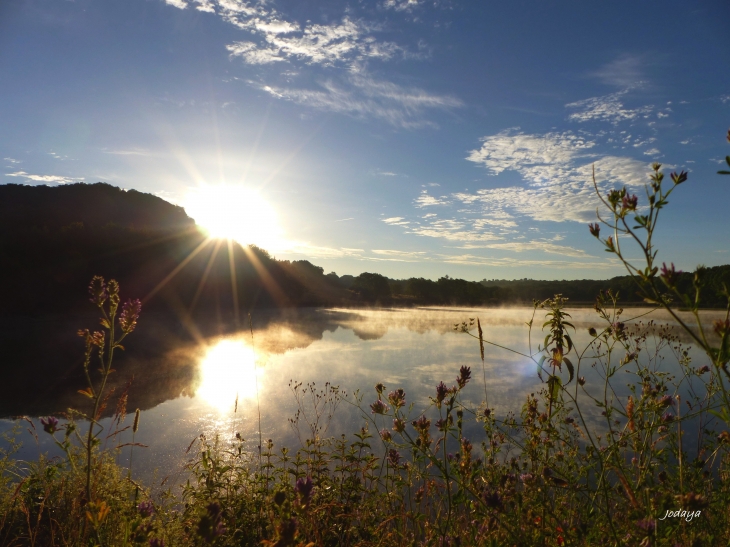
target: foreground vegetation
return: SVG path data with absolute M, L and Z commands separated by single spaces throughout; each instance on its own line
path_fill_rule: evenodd
M 599 293 L 594 306 L 603 328 L 589 330 L 590 341 L 585 348 L 576 348 L 565 298 L 559 295 L 536 303 L 527 331 L 539 340 L 523 358 L 533 360 L 543 387 L 527 398 L 519 412 L 497 417 L 485 386 L 484 401 L 477 409 L 462 404 L 461 391 L 480 374 L 462 366 L 451 382 L 434 385 L 429 408 L 415 408 L 403 390 L 378 384 L 373 393 L 345 397 L 336 386 L 290 385 L 300 409 L 292 421 L 303 444 L 294 452 L 263 441 L 256 452 L 245 451 L 244 439 L 200 438 L 191 447 L 190 479 L 180 492 L 152 492 L 131 479 L 131 470 L 116 465 L 115 454 L 126 444 L 103 450 L 104 443 L 118 439 L 127 410 L 125 394 L 117 403 L 111 431 L 103 431 L 98 422 L 105 406 L 113 404 L 105 387 L 122 340 L 134 331 L 141 309 L 139 301 L 121 302 L 118 283 L 94 277 L 90 297 L 101 313 L 103 332 L 79 331 L 86 348 L 84 368 L 88 385 L 79 394 L 87 400 L 87 410 L 41 420 L 45 434 L 53 435 L 65 458 L 23 463 L 12 458 L 17 446 L 8 438 L 0 455 L 0 542 L 5 545 L 271 545 L 643 545 L 723 545 L 730 536 L 730 370 L 730 293 L 724 289 L 728 312 L 707 331 L 699 312 L 707 271 L 700 266 L 691 276 L 691 287 L 685 287 L 673 264 L 658 266 L 653 240 L 659 216 L 673 191 L 686 180 L 686 173 L 671 174 L 671 185 L 655 164 L 644 207 L 623 188 L 601 196 L 608 214 L 589 230 L 608 251 L 623 261 L 643 299 L 670 314 L 707 359 L 697 364 L 672 328 L 629 320 L 612 290 Z M 362 410 L 363 427 L 349 436 L 326 438 L 327 425 L 340 404 L 355 404 Z M 454 327 L 475 338 L 483 361 L 485 341 L 478 318 Z M 625 259 L 624 242 L 636 244 L 645 261 L 638 266 Z M 693 328 L 675 310 L 674 303 L 694 314 Z M 468 439 L 465 430 L 476 420 L 481 434 Z M 588 382 L 584 375 L 590 365 L 600 382 Z M 677 361 L 672 372 L 665 367 L 668 355 Z M 137 413 L 131 432 L 140 426 Z M 626 395 L 621 385 L 630 377 Z

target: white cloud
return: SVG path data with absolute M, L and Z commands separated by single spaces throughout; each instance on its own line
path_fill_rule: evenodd
M 583 122 L 592 121 L 605 121 L 617 126 L 618 122 L 635 120 L 643 116 L 650 114 L 653 110 L 654 106 L 645 106 L 633 109 L 626 109 L 620 99 L 629 92 L 630 88 L 604 96 L 591 98 L 567 104 L 566 107 L 577 110 L 569 115 L 569 119 L 573 121 Z
M 5 176 L 14 177 L 21 177 L 36 182 L 63 184 L 76 182 L 84 180 L 83 177 L 76 178 L 54 175 L 38 175 L 30 174 L 24 171 L 16 171 L 18 172 L 4 174 Z
M 284 61 L 285 59 L 277 54 L 277 52 L 269 49 L 261 49 L 253 42 L 236 42 L 225 47 L 230 53 L 230 57 L 241 57 L 249 64 L 269 64 L 273 62 Z
M 405 226 L 409 224 L 409 221 L 407 221 L 402 217 L 392 217 L 390 218 L 382 219 L 382 223 L 383 222 L 390 225 L 398 225 Z
M 313 108 L 341 113 L 360 118 L 373 117 L 381 119 L 395 126 L 406 128 L 416 128 L 435 124 L 424 119 L 425 111 L 431 109 L 447 109 L 461 106 L 463 102 L 451 96 L 433 95 L 417 88 L 406 88 L 393 83 L 376 80 L 365 73 L 350 73 L 344 85 L 338 84 L 330 79 L 320 83 L 321 89 L 300 89 L 258 85 L 260 88 L 273 96 Z
M 12 164 L 17 164 L 21 163 L 21 161 L 10 157 L 5 157 L 4 160 L 7 161 Z
M 636 85 L 640 83 L 642 79 L 642 62 L 639 57 L 628 55 L 624 55 L 605 65 L 599 69 L 589 74 L 599 79 L 606 84 L 622 87 L 627 87 Z
M 477 163 L 481 163 L 495 175 L 507 170 L 519 170 L 530 167 L 541 166 L 547 167 L 551 165 L 568 163 L 575 158 L 586 154 L 586 150 L 592 148 L 596 143 L 570 133 L 550 133 L 542 135 L 528 135 L 521 133 L 515 134 L 509 130 L 493 136 L 481 138 L 482 146 L 479 150 L 473 150 L 466 159 Z
M 419 6 L 420 3 L 419 0 L 385 0 L 383 3 L 383 7 L 387 9 L 393 9 L 397 11 L 409 11 L 414 8 Z
M 164 0 L 166 4 L 170 5 L 179 9 L 184 9 L 188 6 L 185 0 Z
M 720 97 L 720 99 L 723 103 L 724 104 L 730 102 L 730 94 L 728 94 Z
M 419 196 L 415 201 L 416 206 L 420 208 L 431 206 L 446 205 L 450 203 L 446 198 L 446 196 L 442 196 L 441 198 L 437 198 L 428 194 L 427 190 L 423 190 Z
M 651 148 L 653 149 L 646 150 L 644 153 L 644 155 L 653 156 L 657 156 L 660 154 L 660 150 L 659 150 L 656 148 Z

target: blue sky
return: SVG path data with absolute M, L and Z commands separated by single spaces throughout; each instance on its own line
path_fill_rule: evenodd
M 714 175 L 730 148 L 724 138 L 730 124 L 730 5 L 725 1 L 602 2 L 564 1 L 457 2 L 445 0 L 299 1 L 187 0 L 21 0 L 0 4 L 0 183 L 49 184 L 101 181 L 158 195 L 177 204 L 189 204 L 194 191 L 221 184 L 253 191 L 272 207 L 280 237 L 271 252 L 278 258 L 309 260 L 341 275 L 373 271 L 393 277 L 534 278 L 553 279 L 604 278 L 623 273 L 587 232 L 597 205 L 589 174 L 594 164 L 602 188 L 624 184 L 636 192 L 647 178 L 651 161 L 689 171 L 689 181 L 678 189 L 659 230 L 659 258 L 683 268 L 730 263 L 728 228 L 729 179 Z M 239 204 L 244 215 L 256 219 L 257 210 Z M 274 230 L 262 219 L 261 232 Z

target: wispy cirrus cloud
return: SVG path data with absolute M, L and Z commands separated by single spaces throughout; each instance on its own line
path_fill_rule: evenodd
M 18 177 L 37 182 L 61 184 L 65 184 L 83 181 L 83 177 L 72 178 L 58 175 L 42 175 L 30 174 L 24 171 L 18 171 L 13 173 L 6 173 L 5 176 L 12 177 Z
M 371 59 L 389 59 L 397 55 L 409 56 L 408 51 L 393 42 L 379 41 L 372 35 L 380 29 L 379 25 L 345 16 L 340 21 L 327 24 L 307 23 L 302 25 L 295 21 L 289 20 L 265 1 L 225 0 L 164 0 L 168 4 L 180 9 L 193 8 L 207 13 L 216 14 L 229 23 L 249 33 L 254 41 L 237 41 L 227 46 L 232 57 L 239 57 L 249 64 L 266 64 L 282 61 L 302 61 L 306 63 L 330 66 L 340 63 L 349 63 Z
M 566 107 L 575 111 L 569 115 L 569 120 L 579 122 L 598 121 L 607 122 L 615 125 L 625 121 L 632 121 L 644 118 L 648 118 L 654 109 L 653 105 L 642 106 L 635 108 L 627 108 L 624 106 L 623 99 L 632 88 L 630 88 L 604 96 L 590 98 L 567 104 Z
M 452 96 L 431 94 L 419 88 L 408 88 L 389 82 L 377 80 L 365 73 L 353 73 L 342 83 L 337 83 L 331 78 L 320 83 L 320 89 L 289 88 L 252 83 L 273 96 L 312 108 L 345 114 L 358 118 L 367 118 L 374 117 L 385 121 L 394 126 L 408 129 L 436 125 L 425 118 L 425 113 L 430 110 L 446 110 L 462 106 L 463 102 Z
M 606 84 L 621 87 L 630 87 L 640 85 L 644 79 L 643 72 L 643 61 L 641 57 L 627 54 L 621 56 L 598 69 L 588 74 Z
M 508 267 L 522 267 L 529 266 L 566 269 L 581 269 L 592 270 L 597 269 L 606 270 L 615 268 L 618 264 L 615 260 L 587 261 L 573 261 L 533 259 L 487 257 L 470 254 L 462 254 L 460 255 L 441 255 L 438 257 L 441 262 L 466 265 Z

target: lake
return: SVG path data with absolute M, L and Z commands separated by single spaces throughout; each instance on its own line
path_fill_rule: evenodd
M 400 309 L 304 309 L 281 312 L 258 312 L 242 319 L 238 328 L 216 317 L 195 324 L 142 315 L 137 330 L 125 341 L 126 351 L 115 354 L 114 390 L 106 414 L 111 415 L 118 397 L 128 385 L 127 417 L 123 425 L 131 425 L 135 408 L 142 408 L 140 428 L 134 440 L 149 447 L 134 450 L 135 474 L 144 476 L 180 482 L 187 459 L 186 448 L 201 434 L 229 439 L 239 432 L 253 451 L 258 444 L 259 409 L 262 439 L 273 439 L 277 447 L 299 448 L 300 439 L 290 422 L 299 407 L 291 382 L 313 383 L 318 391 L 328 382 L 348 394 L 329 421 L 324 414 L 322 436 L 351 432 L 363 423 L 361 411 L 353 405 L 355 389 L 364 394 L 363 407 L 369 415 L 369 406 L 377 397 L 373 386 L 381 381 L 388 391 L 403 387 L 408 403 L 415 403 L 414 416 L 427 407 L 439 381 L 452 386 L 461 366 L 471 366 L 472 380 L 463 392 L 463 403 L 476 409 L 484 404 L 486 386 L 489 405 L 500 416 L 511 410 L 519 410 L 527 395 L 541 388 L 534 362 L 524 356 L 487 344 L 483 367 L 477 339 L 453 330 L 455 325 L 479 317 L 486 339 L 525 354 L 534 353 L 545 334 L 541 330 L 544 311 L 538 310 L 529 350 L 527 321 L 532 317 L 532 307 L 484 309 L 426 308 Z M 81 408 L 85 398 L 76 392 L 85 387 L 81 367 L 83 342 L 73 334 L 80 327 L 92 328 L 96 322 L 92 316 L 69 319 L 47 318 L 42 321 L 18 320 L 4 326 L 1 340 L 6 353 L 0 397 L 0 432 L 21 424 L 22 459 L 34 459 L 42 452 L 57 453 L 50 437 L 42 431 L 37 417 L 61 412 L 68 407 Z M 574 341 L 580 348 L 589 341 L 588 327 L 603 327 L 592 308 L 569 309 L 576 328 Z M 578 374 L 586 377 L 589 390 L 599 382 L 598 372 L 586 360 Z M 663 351 L 660 365 L 676 371 L 676 362 L 669 347 Z M 669 315 L 655 312 L 640 320 L 672 325 Z M 29 422 L 12 419 L 28 415 L 39 431 L 37 443 L 30 432 Z M 648 313 L 647 309 L 633 308 L 625 310 L 623 320 Z M 304 396 L 301 407 L 309 419 L 312 415 L 311 400 Z M 707 363 L 702 354 L 691 352 L 696 368 Z M 618 378 L 617 395 L 628 395 L 623 378 Z M 590 408 L 589 419 L 600 428 L 600 416 Z M 120 442 L 131 441 L 131 430 L 119 435 Z M 704 312 L 708 323 L 721 312 Z M 478 424 L 470 432 L 478 436 Z

